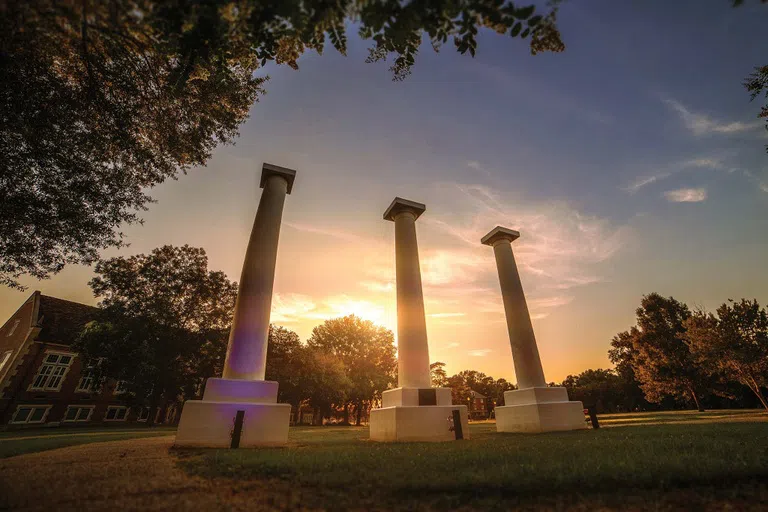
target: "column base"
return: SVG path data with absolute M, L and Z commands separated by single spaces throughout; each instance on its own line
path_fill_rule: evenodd
M 372 410 L 370 417 L 370 439 L 374 441 L 387 442 L 431 442 L 452 441 L 456 440 L 456 431 L 451 429 L 452 425 L 453 411 L 458 410 L 460 414 L 463 438 L 469 439 L 469 430 L 467 406 L 461 405 L 438 405 L 436 406 L 393 406 Z
M 452 392 L 450 388 L 412 388 L 401 387 L 393 389 L 387 390 L 382 393 L 382 408 L 397 406 L 433 406 L 452 405 Z
M 276 403 L 278 383 L 269 381 L 254 381 L 227 379 L 209 379 L 206 384 L 203 400 L 189 400 L 184 404 L 176 436 L 175 447 L 186 447 L 230 448 L 234 423 L 238 411 L 245 411 L 239 447 L 280 446 L 287 444 L 291 405 Z
M 505 406 L 495 407 L 495 413 L 498 432 L 537 433 L 575 430 L 587 428 L 582 403 L 568 400 L 567 390 L 562 387 L 541 387 L 510 391 L 505 392 Z

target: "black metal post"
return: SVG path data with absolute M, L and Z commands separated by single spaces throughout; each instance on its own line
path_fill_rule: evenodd
M 230 448 L 237 448 L 239 447 L 242 431 L 244 420 L 245 410 L 238 410 L 234 422 L 234 426 L 232 434 L 231 443 Z
M 588 411 L 591 423 L 593 428 L 596 429 L 600 428 L 596 412 L 596 408 L 594 407 L 588 407 Z
M 463 435 L 463 431 L 460 412 L 458 409 L 452 411 L 453 418 L 453 422 L 455 437 L 456 440 L 460 440 L 464 439 Z

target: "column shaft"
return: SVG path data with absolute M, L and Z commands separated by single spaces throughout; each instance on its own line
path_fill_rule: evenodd
M 500 282 L 515 370 L 519 390 L 534 387 L 546 387 L 546 382 L 525 297 L 510 241 L 506 240 L 499 240 L 493 246 Z
M 267 351 L 269 323 L 279 236 L 282 215 L 288 184 L 285 178 L 276 175 L 268 178 L 264 186 L 251 233 L 240 280 L 238 294 L 223 373 L 224 379 L 264 380 Z
M 421 388 L 431 388 L 429 365 L 429 358 L 424 305 L 415 224 L 416 215 L 408 211 L 399 213 L 395 217 L 396 278 L 397 292 L 398 350 L 398 387 Z

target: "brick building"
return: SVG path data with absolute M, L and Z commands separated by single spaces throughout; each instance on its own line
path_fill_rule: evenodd
M 87 362 L 70 348 L 83 326 L 95 318 L 96 308 L 83 304 L 47 296 L 35 291 L 0 329 L 0 428 L 22 428 L 28 426 L 59 426 L 126 424 L 125 422 L 145 422 L 149 412 L 147 408 L 130 408 L 120 394 L 122 382 L 111 382 L 99 387 Z
M 488 398 L 484 395 L 474 390 L 470 390 L 469 397 L 469 415 L 471 419 L 487 419 L 489 415 L 488 410 Z

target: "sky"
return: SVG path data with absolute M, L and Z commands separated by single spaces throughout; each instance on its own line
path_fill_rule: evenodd
M 298 170 L 294 188 L 285 205 L 274 289 L 272 321 L 297 332 L 304 341 L 323 320 L 352 313 L 395 330 L 394 224 L 381 218 L 395 195 L 427 204 L 417 226 L 431 361 L 445 361 L 449 373 L 472 369 L 514 381 L 514 372 L 492 248 L 480 244 L 480 238 L 497 225 L 519 230 L 522 237 L 513 243 L 547 380 L 558 382 L 587 368 L 611 368 L 607 353 L 612 336 L 634 325 L 634 311 L 644 294 L 655 292 L 710 310 L 730 298 L 753 298 L 768 304 L 768 174 L 767 133 L 757 116 L 761 103 L 751 102 L 741 82 L 755 66 L 767 64 L 768 43 L 763 36 L 768 8 L 755 3 L 733 10 L 727 1 L 567 1 L 560 11 L 559 24 L 567 47 L 565 53 L 531 56 L 525 42 L 481 31 L 476 58 L 457 54 L 450 42 L 438 54 L 425 44 L 407 81 L 393 82 L 386 63 L 365 64 L 368 43 L 358 40 L 352 27 L 346 58 L 331 49 L 302 57 L 299 70 L 269 65 L 267 92 L 253 107 L 235 145 L 219 147 L 207 165 L 150 191 L 156 201 L 143 216 L 145 224 L 124 227 L 128 248 L 104 251 L 104 257 L 145 253 L 164 244 L 199 246 L 207 251 L 210 266 L 237 281 L 260 193 L 258 186 L 262 161 Z M 88 283 L 92 270 L 73 265 L 48 281 L 24 280 L 27 292 L 0 288 L 0 317 L 8 318 L 33 290 L 95 305 Z

